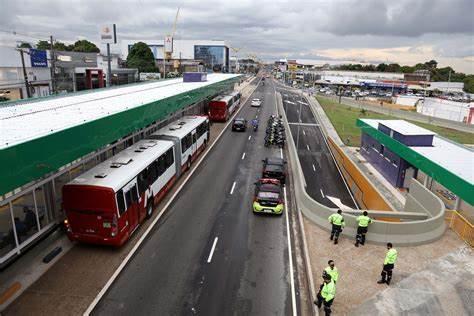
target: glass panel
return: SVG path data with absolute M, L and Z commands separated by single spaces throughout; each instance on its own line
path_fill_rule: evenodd
M 62 208 L 62 204 L 61 206 L 62 200 L 62 188 L 65 184 L 69 182 L 69 174 L 70 173 L 66 172 L 54 179 L 55 190 L 56 196 L 55 204 L 56 210 L 61 210 Z
M 16 245 L 13 233 L 13 228 L 12 224 L 10 211 L 9 204 L 5 204 L 7 205 L 0 206 L 0 257 L 4 256 L 8 252 L 15 248 Z
M 34 234 L 38 232 L 38 227 L 35 209 L 33 195 L 32 191 L 16 199 L 12 202 L 12 206 L 15 226 L 19 243 L 20 244 Z
M 40 229 L 41 229 L 47 225 L 51 220 L 51 219 L 48 212 L 48 208 L 45 200 L 45 196 L 43 186 L 40 187 L 36 189 L 35 190 L 35 196 L 38 215 L 38 216 L 40 223 Z

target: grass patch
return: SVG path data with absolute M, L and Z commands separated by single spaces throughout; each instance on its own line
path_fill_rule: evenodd
M 356 120 L 359 118 L 376 119 L 400 119 L 396 117 L 359 109 L 340 104 L 328 98 L 317 96 L 317 100 L 323 108 L 339 135 L 344 144 L 351 146 L 360 146 L 360 130 L 356 125 Z M 410 122 L 421 127 L 428 129 L 442 136 L 459 143 L 466 144 L 474 144 L 474 134 L 463 132 L 452 129 L 437 126 L 432 124 L 409 121 Z

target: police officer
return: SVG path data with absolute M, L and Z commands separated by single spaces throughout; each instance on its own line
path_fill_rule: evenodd
M 331 215 L 328 219 L 329 221 L 332 225 L 330 240 L 334 240 L 334 244 L 337 244 L 338 242 L 339 235 L 342 231 L 342 227 L 345 225 L 343 216 L 340 214 L 342 214 L 342 210 L 338 209 L 337 213 Z
M 330 275 L 335 284 L 337 283 L 339 276 L 338 270 L 335 266 L 335 264 L 333 260 L 329 260 L 328 263 L 328 267 L 325 268 L 323 272 L 323 275 L 326 274 Z
M 390 284 L 392 277 L 392 271 L 394 267 L 394 265 L 397 259 L 397 251 L 393 246 L 391 242 L 387 243 L 387 250 L 388 248 L 384 262 L 383 269 L 381 273 L 381 279 L 376 283 L 381 284 L 385 283 L 388 285 Z
M 326 274 L 322 277 L 324 278 L 324 282 L 320 292 L 317 295 L 317 300 L 313 303 L 319 307 L 320 309 L 323 304 L 324 307 L 325 315 L 328 316 L 331 314 L 331 306 L 333 302 L 335 296 L 336 290 L 335 284 L 330 275 Z
M 367 232 L 368 228 L 368 225 L 372 222 L 371 218 L 366 215 L 368 215 L 367 211 L 363 211 L 363 215 L 357 217 L 356 220 L 358 224 L 355 247 L 359 247 L 359 244 L 364 245 L 365 243 L 365 236 Z

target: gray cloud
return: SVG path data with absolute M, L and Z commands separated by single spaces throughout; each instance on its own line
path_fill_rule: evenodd
M 171 30 L 177 7 L 181 7 L 176 37 L 184 39 L 224 39 L 235 47 L 244 47 L 241 54 L 253 53 L 270 58 L 316 58 L 320 57 L 315 51 L 329 49 L 337 49 L 411 47 L 413 54 L 421 46 L 433 46 L 433 51 L 440 56 L 460 58 L 474 55 L 472 42 L 473 24 L 472 20 L 473 0 L 312 0 L 262 0 L 258 1 L 246 0 L 109 0 L 105 1 L 85 0 L 0 0 L 0 31 L 15 31 L 28 34 L 34 43 L 38 38 L 47 39 L 50 34 L 63 41 L 72 41 L 83 37 L 98 42 L 98 26 L 104 23 L 117 23 L 119 39 L 160 39 Z M 0 33 L 0 42 L 2 38 L 6 33 Z M 18 35 L 9 37 L 18 40 Z M 427 60 L 437 56 L 426 56 Z

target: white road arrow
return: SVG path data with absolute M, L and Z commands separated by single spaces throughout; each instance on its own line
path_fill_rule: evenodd
M 335 205 L 340 209 L 344 211 L 345 210 L 353 210 L 352 208 L 342 203 L 340 199 L 330 196 L 326 195 L 327 200 L 328 199 Z

